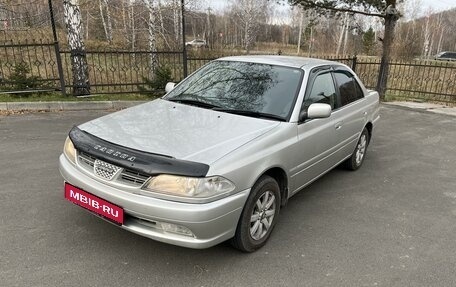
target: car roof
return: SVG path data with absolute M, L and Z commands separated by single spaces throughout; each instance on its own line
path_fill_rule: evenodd
M 265 64 L 274 65 L 286 66 L 290 67 L 299 68 L 312 69 L 312 68 L 324 65 L 345 65 L 341 63 L 337 62 L 320 59 L 294 56 L 268 55 L 246 55 L 244 56 L 233 56 L 225 57 L 217 59 L 223 61 L 233 61 L 248 62 Z
M 436 55 L 450 54 L 456 54 L 456 52 L 450 51 L 443 51 L 438 54 Z

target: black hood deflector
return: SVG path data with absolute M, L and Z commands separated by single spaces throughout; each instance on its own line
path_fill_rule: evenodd
M 84 152 L 93 156 L 98 159 L 102 160 L 121 167 L 131 169 L 149 175 L 168 174 L 193 177 L 205 177 L 210 167 L 206 164 L 176 159 L 168 156 L 149 153 L 115 144 L 104 140 L 82 130 L 77 127 L 73 127 L 69 133 L 69 136 L 77 150 Z

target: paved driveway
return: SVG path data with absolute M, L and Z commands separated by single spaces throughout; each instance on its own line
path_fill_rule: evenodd
M 383 106 L 382 117 L 363 167 L 356 173 L 337 168 L 294 197 L 281 213 L 278 224 L 269 242 L 264 248 L 253 254 L 242 254 L 224 244 L 205 250 L 191 250 L 155 242 L 120 229 L 101 220 L 63 199 L 63 182 L 58 171 L 57 162 L 66 134 L 72 126 L 104 114 L 96 111 L 56 113 L 43 113 L 0 117 L 0 286 L 456 286 L 456 117 L 411 111 L 396 107 Z

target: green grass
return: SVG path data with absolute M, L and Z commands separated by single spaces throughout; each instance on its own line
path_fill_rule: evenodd
M 87 97 L 80 98 L 72 96 L 64 96 L 59 93 L 42 93 L 38 94 L 22 95 L 4 94 L 0 94 L 0 102 L 40 102 L 63 101 L 146 101 L 154 99 L 155 97 L 144 94 L 110 94 L 94 95 Z

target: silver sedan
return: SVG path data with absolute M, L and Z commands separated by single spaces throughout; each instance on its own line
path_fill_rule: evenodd
M 251 252 L 265 245 L 277 221 L 280 210 L 292 196 L 339 164 L 356 171 L 362 165 L 379 116 L 379 98 L 377 92 L 367 90 L 352 70 L 343 64 L 322 60 L 280 56 L 243 56 L 222 58 L 209 63 L 178 84 L 168 83 L 166 95 L 162 98 L 99 118 L 73 128 L 70 132 L 60 159 L 60 170 L 65 180 L 65 196 L 68 200 L 129 231 L 163 242 L 193 248 L 206 248 L 227 240 L 242 251 Z

